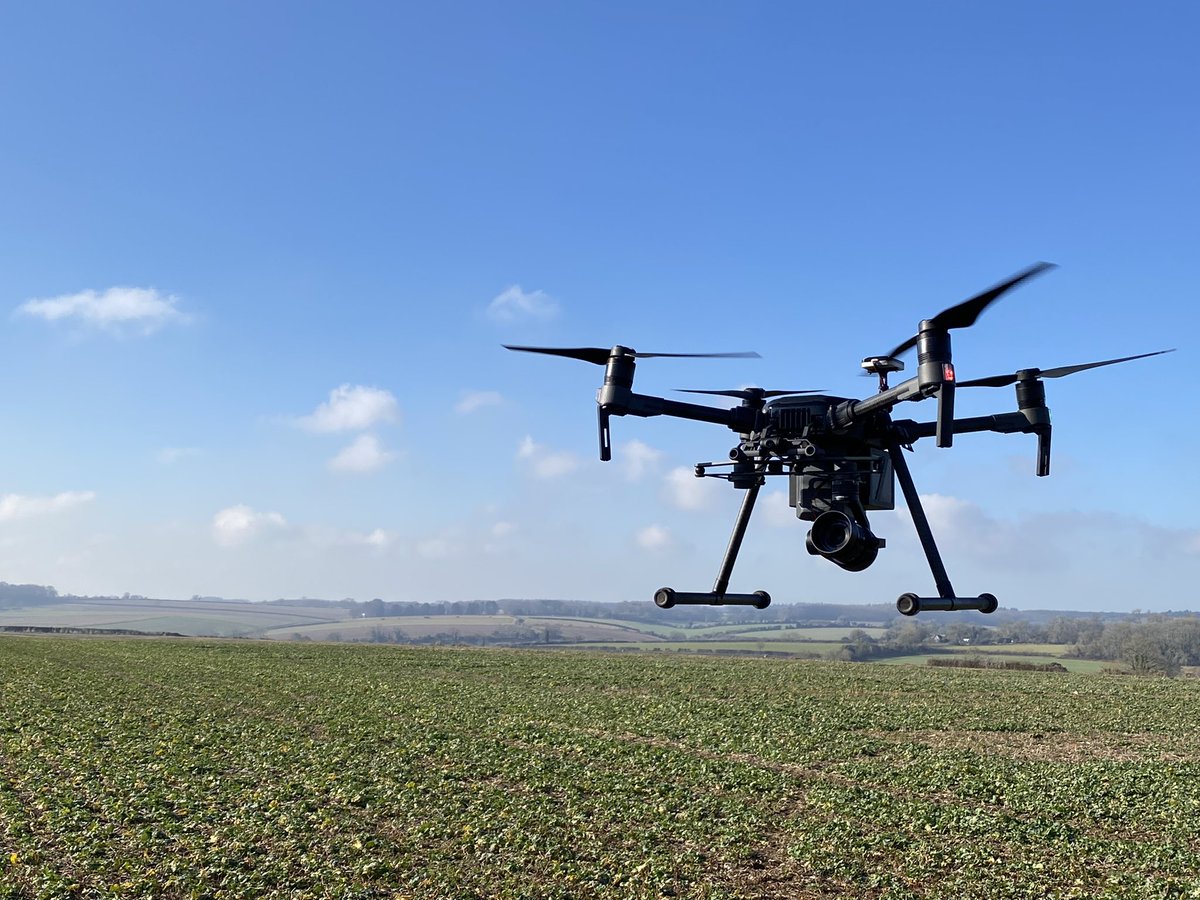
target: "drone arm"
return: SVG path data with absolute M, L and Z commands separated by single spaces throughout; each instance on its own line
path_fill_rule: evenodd
M 960 419 L 954 419 L 953 430 L 955 434 L 979 432 L 1013 433 L 1032 432 L 1034 426 L 1025 414 L 1018 412 Z M 937 432 L 937 422 L 920 423 L 910 420 L 900 420 L 893 423 L 909 443 L 921 438 L 934 437 Z
M 738 431 L 748 430 L 754 426 L 755 412 L 744 407 L 737 407 L 724 409 L 689 403 L 625 391 L 611 390 L 607 384 L 601 391 L 598 399 L 601 409 L 608 414 L 620 416 L 629 415 L 641 417 L 667 416 L 724 425 Z
M 990 432 L 1009 434 L 1014 433 L 1032 433 L 1038 437 L 1036 474 L 1041 477 L 1049 475 L 1052 427 L 1046 406 L 1028 407 L 1022 411 L 995 415 L 953 420 L 953 433 Z M 938 433 L 939 422 L 920 423 L 910 420 L 901 420 L 893 424 L 906 443 L 911 443 L 920 438 L 934 436 Z
M 920 399 L 926 395 L 921 386 L 919 378 L 913 377 L 894 387 L 861 401 L 848 400 L 833 410 L 834 427 L 839 428 L 849 428 L 854 422 L 874 413 L 888 412 L 900 402 Z

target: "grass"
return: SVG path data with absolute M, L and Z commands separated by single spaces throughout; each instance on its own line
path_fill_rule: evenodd
M 247 642 L 0 637 L 0 897 L 189 897 L 630 898 L 1189 897 L 1200 891 L 1200 683 L 1193 681 L 646 654 L 615 655 Z

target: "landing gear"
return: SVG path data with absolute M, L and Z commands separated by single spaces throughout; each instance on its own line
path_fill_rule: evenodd
M 771 596 L 766 591 L 757 591 L 751 594 L 726 593 L 733 567 L 763 480 L 761 474 L 755 473 L 757 481 L 748 487 L 712 591 L 707 593 L 675 591 L 671 588 L 660 588 L 654 595 L 654 604 L 663 609 L 669 609 L 677 605 L 733 605 L 752 606 L 758 610 L 766 609 L 771 603 Z
M 751 594 L 684 592 L 665 587 L 655 592 L 654 601 L 659 608 L 669 609 L 677 605 L 729 605 L 752 606 L 758 610 L 766 609 L 771 603 L 771 596 L 766 591 L 757 591 Z
M 984 593 L 975 598 L 949 597 L 923 598 L 911 593 L 904 593 L 897 600 L 897 611 L 904 616 L 913 616 L 922 611 L 941 611 L 976 610 L 986 614 L 994 613 L 998 607 L 998 599 L 990 593 Z

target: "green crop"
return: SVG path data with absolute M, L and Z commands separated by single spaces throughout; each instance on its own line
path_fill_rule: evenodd
M 34 638 L 0 638 L 0 897 L 368 897 L 409 898 L 1200 897 L 1200 685 L 1196 681 L 897 667 L 824 662 L 235 642 Z

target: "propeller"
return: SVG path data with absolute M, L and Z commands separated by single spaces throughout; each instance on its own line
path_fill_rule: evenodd
M 999 375 L 957 382 L 958 387 L 982 386 L 987 387 L 1002 387 L 1026 380 L 1048 378 L 1057 378 L 1098 367 L 1106 366 L 1168 353 L 1175 351 L 1171 349 L 1120 358 L 1061 367 L 1045 370 L 1034 368 L 1020 370 L 1016 373 Z
M 935 328 L 948 330 L 970 327 L 987 307 L 1007 292 L 1025 281 L 1055 267 L 1052 263 L 1038 262 L 1008 279 L 973 297 L 939 313 L 930 320 Z M 887 356 L 896 358 L 917 344 L 918 336 L 913 336 L 893 349 Z
M 651 353 L 639 352 L 618 346 L 609 349 L 599 348 L 561 348 L 503 345 L 507 350 L 536 353 L 572 358 L 599 365 L 606 365 L 612 355 L 623 355 L 641 359 L 663 357 L 686 358 L 762 358 L 759 353 L 752 351 L 713 353 Z
M 745 400 L 763 399 L 782 396 L 817 393 L 821 393 L 823 389 L 819 390 L 767 390 L 756 387 L 750 387 L 744 389 L 722 390 L 675 389 L 679 392 L 730 397 Z
M 611 438 L 609 424 L 610 414 L 625 415 L 624 409 L 617 409 L 612 404 L 620 402 L 620 391 L 629 394 L 632 383 L 636 359 L 663 357 L 684 358 L 762 358 L 758 352 L 750 351 L 711 353 L 642 353 L 617 344 L 610 349 L 588 347 L 562 348 L 504 345 L 505 349 L 571 358 L 606 367 L 605 383 L 597 397 L 597 408 L 600 460 L 605 461 L 611 460 Z

